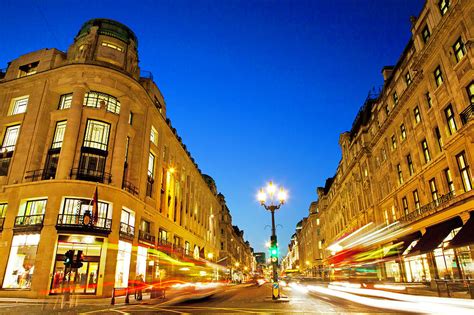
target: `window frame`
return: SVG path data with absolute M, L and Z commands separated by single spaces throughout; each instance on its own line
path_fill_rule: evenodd
M 25 95 L 27 96 L 23 96 L 17 97 L 12 99 L 8 116 L 11 116 L 26 113 L 29 102 L 29 95 Z
M 444 173 L 449 194 L 450 193 L 454 193 L 455 191 L 454 181 L 453 180 L 452 175 L 449 168 L 445 168 L 447 169 L 444 169 Z
M 87 107 L 98 108 L 98 109 L 102 108 L 101 102 L 103 101 L 105 104 L 105 110 L 114 114 L 120 114 L 120 110 L 121 106 L 120 101 L 114 96 L 102 92 L 94 91 L 90 91 L 85 93 L 83 102 L 83 106 Z
M 444 16 L 447 12 L 449 10 L 450 4 L 450 0 L 439 0 L 438 3 L 438 7 L 442 16 Z
M 426 44 L 431 36 L 431 33 L 428 24 L 425 24 L 425 27 L 422 29 L 421 34 L 422 39 L 424 44 Z
M 73 93 L 68 93 L 66 94 L 62 94 L 60 97 L 58 106 L 58 110 L 62 110 L 71 108 L 72 104 Z
M 425 160 L 425 164 L 429 163 L 431 160 L 431 156 L 429 151 L 429 147 L 426 138 L 421 141 L 421 145 L 423 153 L 424 158 Z
M 440 65 L 438 65 L 435 69 L 433 73 L 435 81 L 436 87 L 440 87 L 444 82 L 443 74 Z
M 55 127 L 51 144 L 51 149 L 61 149 L 62 147 L 62 143 L 63 143 L 66 130 L 67 126 L 67 120 L 60 120 L 62 121 L 57 121 Z M 65 129 L 62 131 L 62 135 L 60 134 L 58 135 L 58 129 L 60 127 Z M 61 137 L 60 141 L 57 141 L 57 137 Z
M 461 180 L 463 184 L 463 188 L 465 192 L 472 190 L 472 184 L 471 180 L 470 167 L 467 162 L 466 157 L 465 151 L 461 151 L 460 153 L 456 155 L 456 160 L 458 165 L 458 169 L 461 177 Z
M 444 110 L 446 120 L 448 127 L 449 134 L 452 135 L 457 131 L 457 125 L 456 123 L 454 110 L 452 106 L 452 104 L 448 104 Z
M 419 124 L 420 123 L 422 119 L 421 117 L 421 113 L 419 107 L 420 106 L 416 106 L 413 111 L 414 113 L 415 120 L 416 124 Z
M 93 119 L 87 119 L 84 134 L 82 146 L 84 148 L 90 148 L 95 149 L 106 152 L 108 151 L 108 145 L 110 137 L 111 129 L 111 124 L 104 121 Z M 97 141 L 93 140 L 93 129 L 95 127 L 91 124 L 95 124 L 95 122 L 98 126 L 102 126 L 104 128 L 102 132 L 108 134 L 105 138 L 103 133 L 100 138 L 101 141 Z M 91 128 L 91 130 L 88 129 Z
M 461 35 L 455 42 L 452 46 L 456 62 L 457 63 L 459 63 L 466 55 L 465 45 L 463 41 Z

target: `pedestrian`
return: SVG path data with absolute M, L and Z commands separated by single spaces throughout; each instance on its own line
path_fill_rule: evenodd
M 142 291 L 144 283 L 144 280 L 142 274 L 140 274 L 136 276 L 135 281 L 135 298 L 137 301 L 142 300 Z

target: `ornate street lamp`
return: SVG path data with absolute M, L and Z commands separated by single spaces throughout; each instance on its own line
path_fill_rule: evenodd
M 286 190 L 282 187 L 279 188 L 271 182 L 267 186 L 265 190 L 261 188 L 258 194 L 258 199 L 261 205 L 267 210 L 271 212 L 272 224 L 272 233 L 270 241 L 270 255 L 272 266 L 272 299 L 276 300 L 280 298 L 280 293 L 278 281 L 278 259 L 279 253 L 275 225 L 274 212 L 278 209 L 284 204 L 287 199 L 287 194 Z

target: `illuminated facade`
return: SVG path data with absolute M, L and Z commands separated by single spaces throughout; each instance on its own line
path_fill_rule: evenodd
M 138 64 L 137 38 L 129 28 L 113 20 L 93 19 L 84 24 L 66 53 L 53 49 L 44 49 L 26 54 L 12 61 L 5 71 L 0 72 L 0 107 L 1 111 L 0 206 L 1 222 L 0 275 L 1 285 L 0 296 L 37 297 L 59 293 L 64 280 L 64 254 L 71 249 L 84 251 L 84 265 L 69 277 L 76 293 L 97 296 L 110 296 L 114 287 L 126 287 L 130 281 L 141 277 L 149 283 L 171 278 L 207 280 L 217 278 L 205 271 L 213 268 L 220 252 L 221 202 L 212 178 L 202 174 L 166 115 L 166 104 L 151 75 L 140 71 Z M 97 201 L 93 198 L 97 189 Z
M 371 277 L 393 281 L 428 282 L 437 279 L 464 279 L 474 277 L 474 233 L 474 197 L 472 169 L 474 162 L 474 57 L 471 40 L 474 36 L 474 3 L 470 1 L 442 1 L 428 0 L 417 19 L 412 19 L 412 36 L 396 66 L 383 68 L 384 85 L 380 92 L 370 94 L 354 121 L 351 131 L 342 134 L 339 141 L 342 151 L 342 158 L 333 177 L 327 180 L 325 186 L 317 189 L 320 226 L 316 246 L 321 241 L 325 276 L 338 277 L 336 270 L 342 271 L 344 277 L 355 277 L 361 273 L 350 268 L 364 268 Z

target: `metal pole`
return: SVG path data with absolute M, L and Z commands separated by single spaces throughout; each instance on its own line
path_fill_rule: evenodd
M 276 300 L 280 298 L 280 292 L 278 280 L 278 274 L 277 270 L 278 266 L 278 257 L 274 260 L 272 257 L 272 278 L 273 282 L 272 287 L 272 300 Z M 277 246 L 277 239 L 276 232 L 274 214 L 274 212 L 276 209 L 275 205 L 270 208 L 272 220 L 272 227 L 271 246 L 273 247 Z

